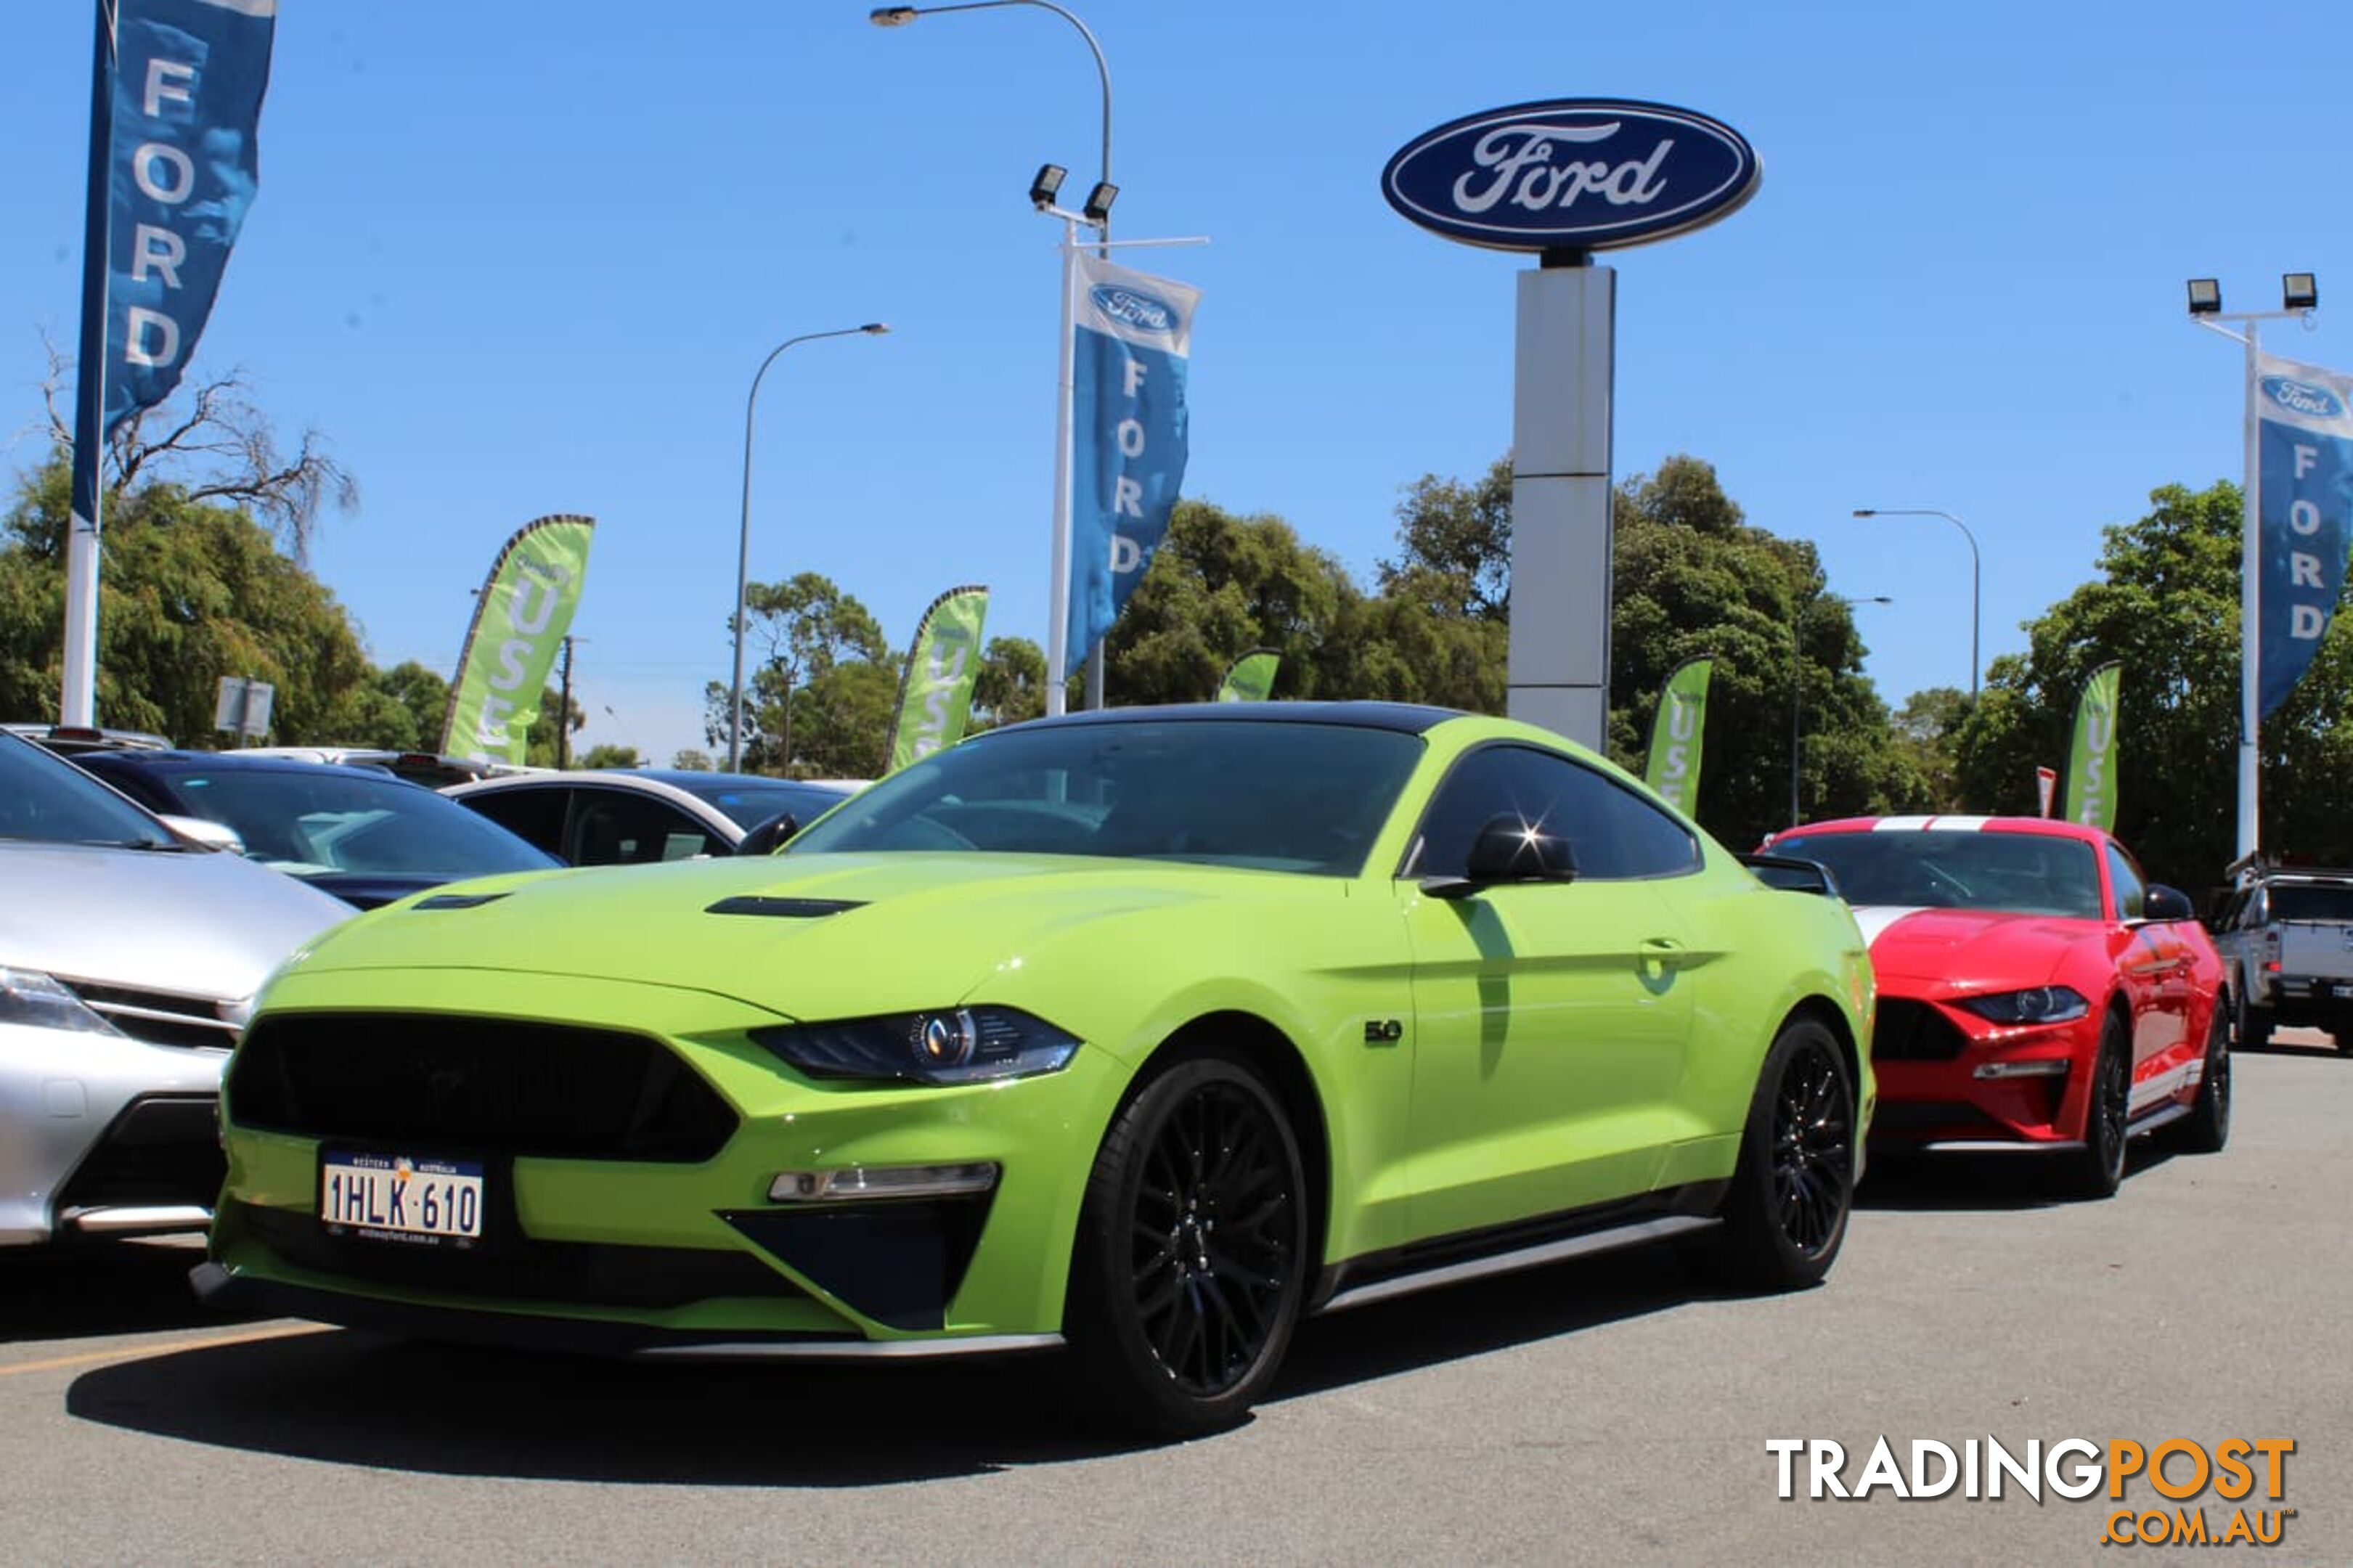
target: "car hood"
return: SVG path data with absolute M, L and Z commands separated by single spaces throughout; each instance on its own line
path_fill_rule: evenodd
M 361 917 L 313 952 L 302 970 L 475 969 L 618 979 L 714 993 L 792 1016 L 944 1005 L 963 998 L 993 972 L 1039 954 L 1075 927 L 1214 900 L 1326 900 L 1339 896 L 1335 879 L 1067 856 L 897 852 L 768 857 L 586 868 L 464 883 Z
M 344 903 L 232 854 L 42 844 L 0 840 L 0 963 L 80 980 L 218 1000 L 250 997 L 269 973 L 301 944 L 352 914 Z
M 1917 991 L 1924 985 L 1960 994 L 2047 984 L 2059 970 L 2068 952 L 2101 929 L 2095 922 L 2062 917 L 1962 909 L 1860 906 L 1853 912 L 1869 943 L 1873 968 L 1881 979 L 1912 982 L 1905 989 Z

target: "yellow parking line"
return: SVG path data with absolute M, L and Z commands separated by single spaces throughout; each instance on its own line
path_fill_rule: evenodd
M 0 1365 L 0 1378 L 111 1361 L 172 1354 L 185 1351 L 213 1348 L 327 1331 L 329 1325 L 308 1324 L 156 1344 L 137 1344 L 32 1362 Z

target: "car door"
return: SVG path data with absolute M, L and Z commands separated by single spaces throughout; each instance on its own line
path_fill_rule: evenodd
M 566 835 L 571 864 L 578 866 L 649 863 L 732 853 L 732 847 L 683 808 L 655 796 L 622 789 L 584 786 L 574 791 L 574 803 Z
M 566 785 L 533 783 L 496 789 L 468 791 L 449 797 L 496 823 L 541 849 L 570 864 L 576 864 L 567 851 L 565 826 L 572 790 Z
M 1683 1077 L 1694 1014 L 1692 988 L 1678 962 L 1687 948 L 1684 928 L 1662 893 L 1662 879 L 1698 868 L 1698 847 L 1683 826 L 1593 769 L 1536 747 L 1504 744 L 1466 753 L 1436 792 L 1398 887 L 1413 953 L 1412 1230 L 1420 1237 L 1477 1229 L 1586 1206 L 1649 1189 L 1674 1132 L 1671 1100 Z M 1419 890 L 1419 878 L 1461 875 L 1478 828 L 1505 813 L 1565 833 L 1581 868 L 1574 881 L 1489 886 L 1464 898 L 1439 898 Z
M 2188 1022 L 2193 977 L 2193 951 L 2172 922 L 2140 923 L 2146 915 L 2146 883 L 2136 865 L 2116 843 L 2103 846 L 2117 919 L 2126 923 L 2126 940 L 2119 965 L 2133 1018 L 2134 1079 L 2129 1109 L 2135 1115 L 2179 1089 L 2189 1055 Z

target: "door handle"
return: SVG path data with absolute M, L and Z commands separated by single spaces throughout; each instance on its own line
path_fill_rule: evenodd
M 1639 942 L 1639 960 L 1645 969 L 1671 970 L 1678 966 L 1686 957 L 1686 950 L 1681 942 L 1667 937 L 1651 937 Z

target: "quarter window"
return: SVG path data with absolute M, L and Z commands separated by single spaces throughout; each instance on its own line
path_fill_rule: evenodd
M 1638 795 L 1596 771 L 1550 752 L 1514 744 L 1482 747 L 1461 760 L 1445 780 L 1426 815 L 1404 874 L 1416 877 L 1463 875 L 1475 835 L 1493 816 L 1509 814 L 1562 833 L 1572 847 L 1580 879 L 1610 880 L 1673 876 L 1693 871 L 1700 863 L 1697 843 L 1686 828 Z

